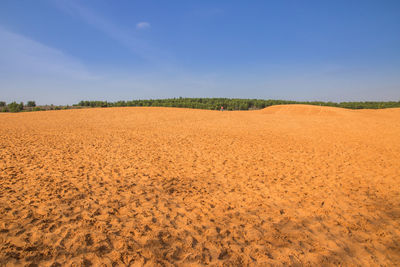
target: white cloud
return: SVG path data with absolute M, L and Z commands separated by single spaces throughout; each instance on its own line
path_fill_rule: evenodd
M 136 28 L 140 30 L 149 28 L 151 27 L 150 23 L 146 22 L 140 22 L 136 24 Z

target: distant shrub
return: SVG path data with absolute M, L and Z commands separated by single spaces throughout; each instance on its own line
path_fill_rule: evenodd
M 0 107 L 5 107 L 6 106 L 6 102 L 2 101 L 0 101 Z
M 9 111 L 12 112 L 18 112 L 22 111 L 24 106 L 22 101 L 20 104 L 15 103 L 17 102 L 13 102 L 9 104 L 8 103 L 8 107 L 7 105 Z
M 27 103 L 27 107 L 36 107 L 36 105 L 35 101 L 28 101 Z
M 43 110 L 39 107 L 35 107 L 31 110 L 34 111 L 40 111 Z

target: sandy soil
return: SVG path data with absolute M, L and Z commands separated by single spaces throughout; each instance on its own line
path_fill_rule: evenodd
M 219 266 L 264 265 L 375 265 L 400 266 L 400 109 L 372 110 L 355 110 L 300 105 L 271 106 L 263 110 L 226 112 L 168 108 L 115 108 L 0 114 L 0 265 L 76 266 L 173 265 L 188 266 L 209 264 Z

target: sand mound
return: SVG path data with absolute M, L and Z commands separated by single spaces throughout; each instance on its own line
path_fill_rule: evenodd
M 267 114 L 293 115 L 309 115 L 330 116 L 341 115 L 355 112 L 352 110 L 340 108 L 321 106 L 309 105 L 295 104 L 290 105 L 276 105 L 268 107 L 262 110 L 262 113 Z
M 291 105 L 272 107 L 259 111 L 227 112 L 166 108 L 112 108 L 38 112 L 0 115 L 0 265 L 76 266 L 175 265 L 189 266 L 210 264 L 218 266 L 265 265 L 320 265 L 400 266 L 400 177 L 400 109 L 376 111 L 355 111 L 323 107 Z

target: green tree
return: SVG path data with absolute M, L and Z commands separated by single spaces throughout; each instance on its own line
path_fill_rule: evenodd
M 36 105 L 35 101 L 28 101 L 27 103 L 27 107 L 36 107 Z
M 15 101 L 7 105 L 9 111 L 12 112 L 19 112 L 23 110 L 23 104 L 22 102 L 19 104 L 18 105 Z

